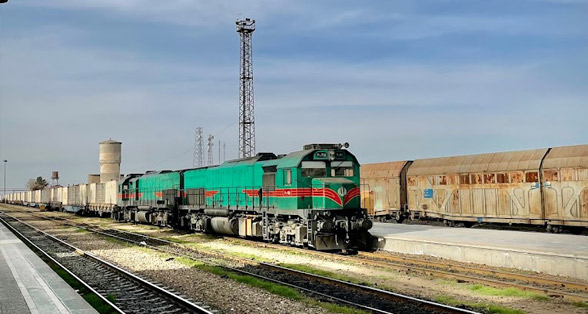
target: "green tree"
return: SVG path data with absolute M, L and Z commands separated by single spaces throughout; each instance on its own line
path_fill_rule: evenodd
M 27 184 L 28 189 L 32 191 L 37 190 L 41 190 L 47 186 L 48 186 L 48 182 L 40 176 L 35 179 L 30 179 Z

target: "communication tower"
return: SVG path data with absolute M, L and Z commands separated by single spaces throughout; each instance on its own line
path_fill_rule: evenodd
M 255 20 L 248 18 L 243 19 L 237 19 L 236 24 L 236 29 L 240 36 L 240 77 L 239 100 L 239 157 L 250 157 L 255 155 L 255 129 L 254 106 L 253 79 L 252 56 L 252 35 L 255 29 Z
M 204 154 L 203 133 L 203 128 L 201 127 L 197 127 L 195 131 L 194 151 L 193 154 L 193 167 L 203 167 L 204 165 Z
M 213 143 L 214 137 L 213 135 L 209 135 L 208 138 L 208 147 L 207 151 L 208 155 L 207 166 L 212 166 L 214 162 L 213 159 L 213 149 L 214 141 Z

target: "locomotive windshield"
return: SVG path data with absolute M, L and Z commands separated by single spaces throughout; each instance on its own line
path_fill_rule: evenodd
M 301 172 L 303 177 L 327 177 L 328 172 L 327 167 L 327 162 L 321 161 L 304 161 L 301 165 Z M 354 176 L 354 169 L 352 161 L 330 161 L 330 177 L 350 177 Z
M 325 177 L 327 172 L 326 167 L 326 163 L 323 161 L 303 161 L 301 167 L 301 172 L 303 177 Z
M 331 176 L 334 177 L 342 177 L 340 176 L 349 177 L 354 176 L 354 172 L 353 165 L 352 161 L 332 161 L 331 164 Z

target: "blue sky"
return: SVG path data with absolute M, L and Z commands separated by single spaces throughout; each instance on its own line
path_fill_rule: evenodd
M 63 184 L 85 182 L 88 173 L 98 172 L 98 142 L 110 137 L 123 142 L 123 172 L 185 168 L 191 166 L 194 127 L 199 126 L 227 144 L 227 159 L 237 157 L 237 145 L 239 40 L 234 23 L 236 16 L 256 18 L 257 27 L 253 40 L 257 151 L 291 152 L 310 142 L 347 142 L 362 163 L 535 148 L 588 143 L 588 1 L 558 0 L 512 1 L 275 1 L 261 0 L 239 1 L 53 0 L 13 0 L 0 6 L 0 158 L 9 160 L 8 187 L 22 187 L 30 177 L 49 176 L 52 170 L 60 170 Z

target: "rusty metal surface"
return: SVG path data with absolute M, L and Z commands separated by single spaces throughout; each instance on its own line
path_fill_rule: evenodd
M 530 223 L 542 224 L 544 218 L 541 201 L 541 192 L 539 182 L 539 171 L 542 159 L 549 149 L 530 150 L 417 160 L 408 169 L 407 187 L 409 210 L 420 211 L 427 217 L 440 218 L 461 221 Z
M 543 169 L 554 168 L 588 168 L 588 145 L 577 145 L 575 146 L 570 146 L 558 147 L 552 148 L 548 155 L 546 157 L 543 164 Z
M 416 160 L 410 167 L 407 174 L 410 176 L 468 173 L 483 172 L 506 171 L 522 171 L 539 168 L 541 161 L 548 149 L 537 149 L 530 150 L 469 155 Z
M 556 147 L 551 150 L 546 157 L 543 164 L 542 175 L 542 184 L 544 196 L 545 217 L 551 225 L 565 225 L 588 226 L 588 145 L 578 145 L 576 146 Z
M 403 168 L 407 161 L 398 161 L 394 162 L 389 162 L 366 164 L 361 165 L 361 177 L 366 179 L 371 178 L 380 178 L 399 177 L 401 172 Z
M 364 189 L 362 193 L 362 204 L 366 204 L 369 213 L 373 215 L 377 212 L 382 212 L 388 210 L 396 210 L 401 208 L 401 191 L 400 176 L 403 168 L 408 161 L 398 161 L 396 162 L 391 162 L 368 164 L 362 165 L 360 172 L 361 182 Z

